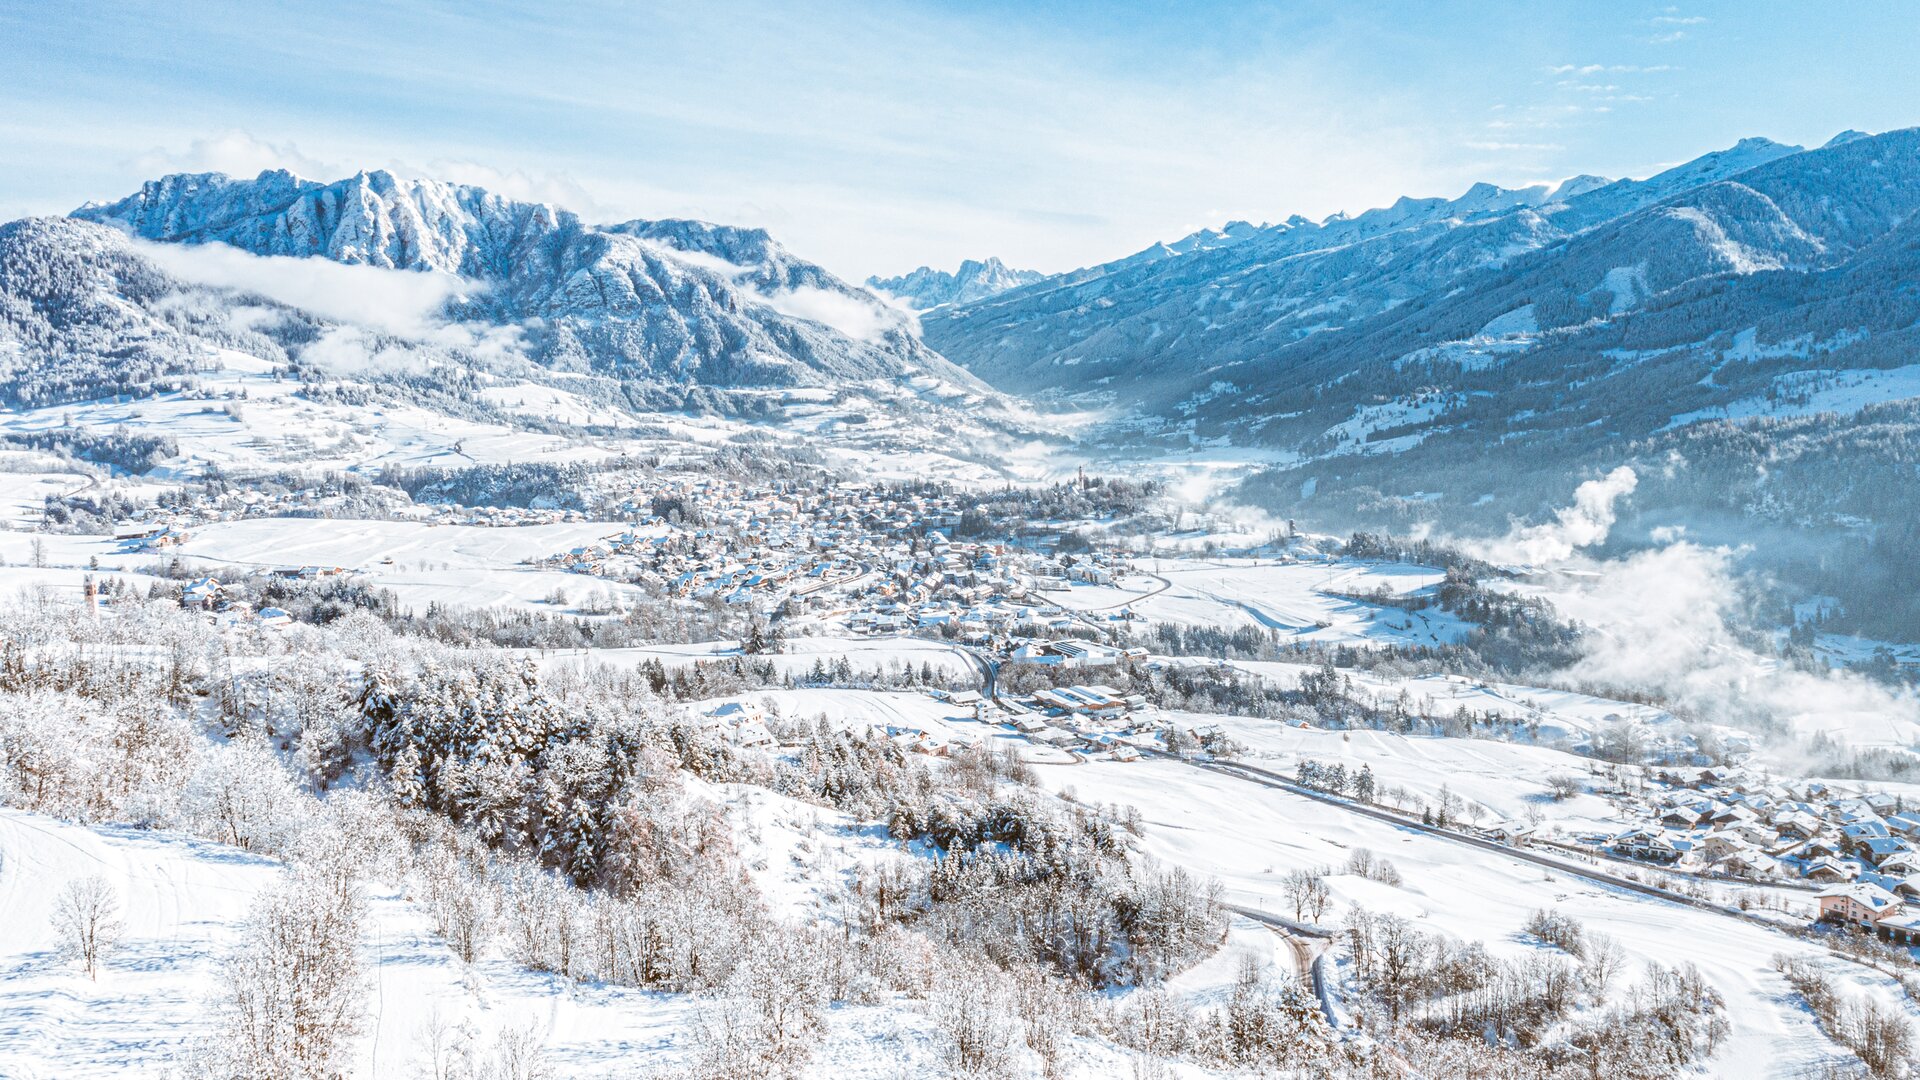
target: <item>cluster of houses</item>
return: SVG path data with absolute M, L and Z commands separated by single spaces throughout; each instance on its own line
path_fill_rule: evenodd
M 276 629 L 290 626 L 294 621 L 290 613 L 280 608 L 269 606 L 256 607 L 247 597 L 244 590 L 236 586 L 222 583 L 219 579 L 209 576 L 188 581 L 182 588 L 179 602 L 183 608 L 204 612 L 233 623 L 246 622 L 263 627 Z M 83 582 L 82 597 L 83 609 L 92 615 L 108 603 L 108 597 L 91 575 Z
M 313 487 L 274 492 L 238 487 L 212 493 L 188 489 L 194 496 L 190 505 L 147 510 L 148 518 L 117 524 L 114 538 L 128 552 L 160 550 L 186 540 L 190 529 L 209 523 L 271 517 L 381 517 L 438 524 L 508 527 L 580 522 L 588 519 L 581 511 L 544 508 L 498 507 L 469 508 L 452 505 L 411 503 L 403 493 L 371 485 L 351 495 Z
M 1646 806 L 1646 820 L 1607 838 L 1600 845 L 1613 854 L 1688 871 L 1755 880 L 1801 881 L 1832 886 L 1868 885 L 1899 898 L 1920 898 L 1920 808 L 1908 811 L 1898 797 L 1882 792 L 1848 793 L 1816 781 L 1797 785 L 1751 775 L 1741 769 L 1667 768 L 1655 773 L 1661 783 Z
M 1107 584 L 1130 567 L 1122 558 L 1109 552 L 1055 553 L 952 539 L 962 508 L 957 498 L 890 491 L 859 483 L 746 486 L 728 479 L 657 475 L 647 478 L 627 505 L 648 507 L 625 532 L 544 560 L 546 566 L 637 585 L 659 595 L 749 605 L 761 611 L 840 618 L 853 634 L 900 634 L 931 627 L 949 627 L 953 638 L 980 646 L 1022 629 L 1029 634 L 1064 634 L 1081 621 L 1044 598 L 1045 591 L 1081 583 Z
M 998 707 L 1006 714 L 998 720 L 1033 742 L 1083 754 L 1099 754 L 1121 762 L 1139 759 L 1135 736 L 1159 736 L 1159 722 L 1144 694 L 1129 694 L 1102 683 L 1052 687 L 1021 698 L 1002 697 Z

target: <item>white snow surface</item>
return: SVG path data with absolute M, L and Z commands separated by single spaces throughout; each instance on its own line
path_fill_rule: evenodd
M 1401 563 L 1319 562 L 1311 561 L 1160 559 L 1141 563 L 1142 573 L 1122 578 L 1112 587 L 1081 586 L 1047 595 L 1055 603 L 1086 612 L 1127 607 L 1142 619 L 1195 627 L 1254 628 L 1278 631 L 1287 638 L 1331 644 L 1397 643 L 1430 644 L 1453 642 L 1469 629 L 1466 623 L 1436 607 L 1414 613 L 1333 594 L 1369 594 L 1384 587 L 1390 596 L 1403 597 L 1429 590 L 1445 579 L 1444 570 Z
M 1353 905 L 1407 916 L 1423 930 L 1484 943 L 1494 953 L 1516 958 L 1542 947 L 1519 930 L 1533 910 L 1554 908 L 1616 938 L 1630 958 L 1624 988 L 1650 964 L 1695 963 L 1725 997 L 1732 1034 L 1704 1072 L 1726 1078 L 1793 1077 L 1818 1064 L 1848 1060 L 1844 1051 L 1827 1039 L 1769 962 L 1776 952 L 1803 957 L 1827 970 L 1848 995 L 1869 994 L 1905 1010 L 1904 996 L 1892 978 L 1833 957 L 1825 950 L 1742 920 L 1634 895 L 1354 814 L 1344 809 L 1170 761 L 1092 762 L 1069 768 L 1041 769 L 1043 783 L 1073 788 L 1081 799 L 1132 803 L 1145 813 L 1145 852 L 1219 877 L 1231 903 L 1290 916 L 1281 881 L 1288 870 L 1341 867 L 1354 847 L 1366 847 L 1395 863 L 1407 883 L 1396 888 L 1336 871 L 1327 880 L 1336 901 L 1326 923 Z

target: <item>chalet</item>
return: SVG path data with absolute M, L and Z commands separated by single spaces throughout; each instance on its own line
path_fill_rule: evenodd
M 1880 861 L 1876 867 L 1883 873 L 1907 875 L 1920 872 L 1920 853 L 1907 851 L 1893 854 Z
M 1756 850 L 1742 850 L 1732 852 L 1713 864 L 1713 868 L 1724 874 L 1748 877 L 1775 877 L 1780 873 L 1780 863 L 1770 856 Z
M 1859 874 L 1859 867 L 1850 863 L 1845 863 L 1830 857 L 1823 857 L 1807 865 L 1804 875 L 1809 880 L 1823 884 L 1832 884 L 1850 881 Z
M 1661 863 L 1671 863 L 1678 859 L 1680 852 L 1673 840 L 1659 830 L 1644 828 L 1638 828 L 1615 836 L 1607 843 L 1607 849 L 1617 854 L 1636 859 Z
M 162 535 L 169 531 L 170 526 L 160 522 L 126 522 L 116 526 L 114 536 L 115 542 L 124 543 L 149 540 Z
M 1705 812 L 1692 806 L 1676 806 L 1668 809 L 1662 813 L 1659 820 L 1661 824 L 1670 828 L 1689 829 L 1697 827 L 1706 816 Z
M 1745 853 L 1752 850 L 1751 845 L 1742 838 L 1722 832 L 1715 832 L 1701 839 L 1698 849 L 1702 858 L 1709 862 L 1715 862 L 1737 853 Z
M 1845 853 L 1843 845 L 1838 842 L 1822 837 L 1816 837 L 1800 845 L 1791 852 L 1792 855 L 1805 861 L 1813 861 L 1825 858 L 1837 858 Z
M 1884 820 L 1875 819 L 1862 819 L 1843 826 L 1842 833 L 1848 840 L 1857 841 L 1878 838 L 1886 838 L 1892 835 Z
M 181 603 L 183 607 L 202 609 L 214 606 L 220 598 L 223 586 L 216 578 L 204 577 L 188 584 L 182 591 Z
M 752 702 L 726 702 L 707 711 L 706 715 L 715 720 L 732 724 L 748 721 L 760 721 L 763 717 L 764 711 L 760 705 Z
M 1888 837 L 1872 837 L 1853 843 L 1855 854 L 1878 866 L 1884 860 L 1893 856 L 1912 851 L 1904 839 Z
M 1534 830 L 1532 825 L 1520 820 L 1509 820 L 1492 825 L 1485 830 L 1487 837 L 1512 846 L 1524 846 L 1530 839 Z
M 1920 945 L 1920 912 L 1904 905 L 1895 911 L 1876 920 L 1874 926 L 1875 931 L 1884 940 L 1907 946 Z
M 1851 883 L 1824 890 L 1818 894 L 1820 921 L 1845 925 L 1855 925 L 1867 929 L 1874 929 L 1875 923 L 1885 915 L 1897 913 L 1900 906 L 1899 898 L 1884 888 L 1868 883 Z
M 1781 835 L 1794 840 L 1810 840 L 1819 835 L 1822 828 L 1820 821 L 1810 813 L 1791 809 L 1778 815 L 1771 822 Z
M 730 740 L 734 745 L 742 747 L 751 747 L 773 745 L 776 740 L 764 723 L 759 720 L 745 720 L 732 727 L 729 736 Z

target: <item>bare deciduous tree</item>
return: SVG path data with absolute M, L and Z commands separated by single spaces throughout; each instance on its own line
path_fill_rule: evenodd
M 1604 998 L 1609 986 L 1625 965 L 1625 954 L 1622 948 L 1611 936 L 1602 933 L 1590 932 L 1585 935 L 1585 951 L 1581 970 L 1588 989 L 1597 998 Z
M 1555 802 L 1564 801 L 1579 794 L 1583 786 L 1581 781 L 1577 776 L 1567 773 L 1555 773 L 1547 777 L 1546 784 L 1550 796 Z
M 975 973 L 956 973 L 937 988 L 931 1003 L 931 1015 L 947 1038 L 946 1057 L 951 1075 L 968 1079 L 1010 1075 L 1017 1034 L 1005 1008 L 997 981 L 989 971 Z
M 102 957 L 117 943 L 124 928 L 120 916 L 120 907 L 115 890 L 104 877 L 97 875 L 70 881 L 56 901 L 52 919 L 65 953 L 79 961 L 90 978 L 96 979 Z
M 325 1080 L 341 1072 L 341 1058 L 360 1022 L 365 989 L 357 953 L 364 902 L 357 890 L 332 875 L 294 871 L 281 884 L 259 895 L 249 919 L 246 937 L 223 969 L 222 1020 L 211 1066 L 217 1076 L 237 1080 Z
M 1293 907 L 1295 920 L 1311 917 L 1315 920 L 1322 918 L 1331 899 L 1331 894 L 1325 882 L 1324 874 L 1318 871 L 1295 870 L 1287 874 L 1283 881 L 1284 894 Z

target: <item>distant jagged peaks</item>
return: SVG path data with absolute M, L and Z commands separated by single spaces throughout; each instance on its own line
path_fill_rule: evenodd
M 180 244 L 223 243 L 257 255 L 328 259 L 342 263 L 459 274 L 488 286 L 464 305 L 459 316 L 517 326 L 537 362 L 569 370 L 592 370 L 658 384 L 730 388 L 842 385 L 871 381 L 984 393 L 986 387 L 920 343 L 904 315 L 781 246 L 764 230 L 682 220 L 637 220 L 598 226 L 555 206 L 511 200 L 477 187 L 368 171 L 325 184 L 276 169 L 247 180 L 216 173 L 171 175 L 148 183 L 124 200 L 81 207 L 72 216 L 113 226 L 145 240 Z
M 1039 271 L 1010 269 L 997 256 L 983 260 L 964 260 L 956 271 L 951 273 L 923 266 L 907 274 L 889 278 L 870 276 L 866 283 L 869 287 L 905 301 L 918 310 L 929 310 L 936 307 L 985 299 L 1044 279 L 1047 275 Z

